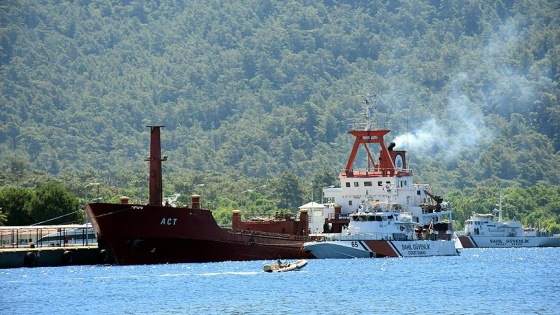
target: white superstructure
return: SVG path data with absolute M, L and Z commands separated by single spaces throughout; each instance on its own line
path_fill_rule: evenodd
M 323 224 L 322 233 L 315 233 L 316 241 L 306 243 L 304 247 L 312 252 L 318 258 L 370 257 L 379 256 L 390 256 L 394 257 L 411 256 L 457 255 L 453 230 L 451 204 L 428 191 L 428 186 L 414 183 L 411 170 L 407 168 L 406 151 L 395 150 L 395 143 L 385 146 L 384 137 L 390 131 L 386 129 L 370 130 L 372 124 L 368 122 L 365 130 L 352 130 L 348 132 L 356 138 L 345 169 L 339 175 L 340 187 L 328 187 L 323 189 Z M 357 158 L 364 159 L 366 163 L 365 168 L 359 169 L 355 167 Z M 380 152 L 375 158 L 371 152 Z

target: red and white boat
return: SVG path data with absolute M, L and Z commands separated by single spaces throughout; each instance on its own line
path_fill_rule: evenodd
M 353 130 L 349 132 L 355 139 L 346 167 L 339 175 L 340 187 L 323 188 L 324 201 L 323 205 L 309 210 L 310 228 L 323 231 L 311 235 L 315 240 L 304 243 L 304 247 L 317 258 L 397 257 L 448 256 L 460 255 L 453 229 L 451 203 L 444 202 L 442 197 L 434 195 L 428 191 L 428 186 L 414 183 L 411 170 L 408 168 L 405 150 L 395 150 L 395 144 L 391 143 L 387 147 L 383 138 L 391 131 L 387 129 L 373 129 L 370 121 L 371 115 L 368 107 L 366 115 L 366 121 L 364 130 Z M 358 158 L 365 159 L 365 169 L 358 169 L 355 164 Z M 379 152 L 378 156 L 374 156 L 372 152 Z

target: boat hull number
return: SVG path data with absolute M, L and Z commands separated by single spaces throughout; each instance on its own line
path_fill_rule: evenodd
M 163 217 L 160 223 L 160 225 L 163 225 L 172 226 L 176 225 L 177 218 L 167 218 Z

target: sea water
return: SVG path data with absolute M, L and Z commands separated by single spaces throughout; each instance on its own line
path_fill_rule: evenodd
M 0 269 L 0 314 L 251 314 L 508 314 L 560 314 L 560 248 L 519 248 L 515 249 L 466 249 L 457 257 L 400 258 L 309 260 L 308 265 L 300 271 L 281 273 L 266 273 L 262 271 L 264 265 L 273 261 L 260 261 L 132 266 L 78 266 L 43 268 Z

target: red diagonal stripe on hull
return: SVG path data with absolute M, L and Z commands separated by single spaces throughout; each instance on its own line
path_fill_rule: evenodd
M 376 253 L 377 257 L 399 257 L 399 255 L 394 249 L 388 241 L 380 240 L 378 241 L 364 241 L 364 242 L 372 251 Z
M 464 249 L 465 248 L 475 248 L 476 246 L 472 243 L 470 238 L 466 236 L 459 236 L 459 239 Z

